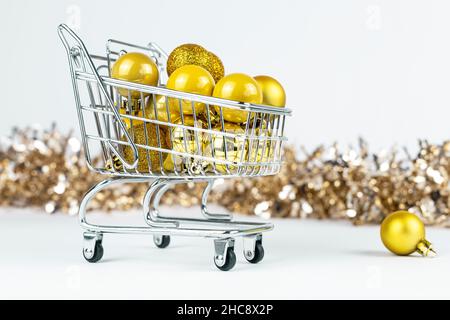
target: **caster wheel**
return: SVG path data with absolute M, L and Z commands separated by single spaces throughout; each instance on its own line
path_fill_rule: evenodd
M 255 245 L 255 251 L 253 255 L 250 259 L 246 252 L 244 252 L 244 255 L 247 261 L 254 264 L 258 263 L 263 260 L 264 256 L 264 249 L 262 245 L 262 241 L 260 240 L 258 240 Z
M 236 256 L 233 248 L 228 248 L 226 254 L 226 260 L 224 264 L 222 266 L 220 261 L 215 257 L 214 259 L 214 262 L 217 268 L 223 271 L 228 271 L 232 269 L 235 266 L 236 262 Z
M 161 235 L 163 236 L 154 236 L 154 242 L 157 247 L 162 249 L 168 247 L 170 243 L 170 236 L 166 235 Z
M 99 261 L 100 261 L 103 256 L 104 251 L 101 240 L 98 240 L 95 242 L 94 251 L 93 253 L 89 252 L 89 249 L 84 248 L 83 251 L 83 255 L 84 257 L 88 262 L 95 263 Z

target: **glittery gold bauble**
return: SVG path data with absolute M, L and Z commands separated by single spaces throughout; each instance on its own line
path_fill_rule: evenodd
M 168 97 L 166 101 L 166 96 L 160 95 L 156 95 L 154 100 L 149 98 L 147 102 L 146 115 L 147 118 L 164 122 L 169 122 L 169 116 L 170 118 L 170 122 L 174 122 L 175 120 L 179 118 L 179 112 L 176 110 L 170 110 L 170 108 L 166 108 L 166 102 L 169 98 Z M 155 111 L 156 108 L 156 113 Z
M 241 73 L 235 73 L 226 76 L 219 81 L 216 85 L 213 92 L 214 97 L 237 101 L 238 102 L 261 104 L 263 98 L 262 91 L 256 80 L 249 76 Z M 227 108 L 223 107 L 223 116 L 226 121 L 237 123 L 242 123 L 247 121 L 248 116 L 248 112 L 242 110 Z M 216 110 L 220 113 L 220 106 L 215 106 Z
M 196 131 L 192 129 L 184 129 L 180 127 L 171 127 L 171 134 L 167 135 L 168 143 L 172 148 L 172 150 L 182 153 L 193 154 L 201 154 L 202 150 L 202 142 L 203 136 L 201 132 Z M 204 123 L 200 120 L 194 121 L 194 117 L 190 116 L 184 116 L 183 118 L 179 118 L 172 123 L 179 125 L 183 125 L 187 127 L 205 128 Z
M 204 68 L 210 72 L 216 82 L 220 81 L 224 76 L 225 75 L 224 66 L 220 58 L 213 53 L 208 51 L 205 52 L 201 54 L 200 54 L 198 62 L 194 64 L 196 64 Z
M 286 102 L 286 96 L 285 91 L 282 85 L 275 79 L 269 76 L 262 75 L 254 77 L 254 78 L 258 83 L 262 89 L 263 99 L 262 103 L 266 105 L 278 107 L 284 107 Z
M 215 83 L 213 78 L 207 70 L 199 66 L 193 65 L 186 65 L 179 68 L 172 73 L 167 82 L 167 88 L 169 89 L 207 96 L 211 96 Z M 174 98 L 169 98 L 169 106 L 171 111 L 175 113 L 180 113 L 180 106 L 184 115 L 191 115 L 195 112 L 197 114 L 205 111 L 205 103 L 195 102 L 193 104 L 191 100 L 181 100 Z
M 382 241 L 386 248 L 398 255 L 408 255 L 414 252 L 417 252 L 424 256 L 434 253 L 430 243 L 425 238 L 425 228 L 423 222 L 415 215 L 407 211 L 397 211 L 386 217 L 381 224 L 380 233 Z
M 153 147 L 158 147 L 157 126 L 150 123 L 142 123 L 129 130 L 130 135 L 136 144 Z M 148 158 L 150 161 L 150 166 L 152 171 L 157 173 L 161 171 L 160 154 L 159 152 L 138 147 L 138 163 L 137 170 L 141 172 L 149 172 L 149 163 Z M 133 163 L 133 149 L 128 145 L 123 148 L 124 157 L 129 163 Z M 160 136 L 161 148 L 168 149 L 168 146 L 166 136 L 166 132 L 161 126 L 159 132 Z M 161 153 L 163 163 L 168 153 Z M 127 141 L 124 136 L 122 140 Z
M 142 53 L 136 52 L 131 52 L 120 56 L 114 64 L 111 71 L 111 76 L 112 78 L 144 85 L 156 86 L 158 82 L 159 72 L 155 62 L 148 56 Z M 129 93 L 127 89 L 119 88 L 118 91 L 121 96 L 128 98 L 130 93 L 131 99 L 139 99 L 142 94 L 138 91 L 132 91 Z M 149 95 L 144 93 L 144 96 Z
M 235 163 L 246 160 L 247 146 L 245 142 L 245 139 L 242 135 L 246 132 L 238 125 L 233 123 L 225 122 L 224 127 L 225 132 L 242 136 L 229 137 L 231 136 L 225 136 L 218 134 L 204 134 L 204 154 L 209 157 L 212 157 L 217 160 L 228 161 Z M 216 170 L 222 173 L 227 173 L 227 164 L 214 162 Z M 233 164 L 228 164 L 228 169 L 233 172 L 237 170 L 237 166 Z M 213 130 L 222 131 L 221 125 L 217 125 Z
M 169 76 L 178 68 L 188 64 L 194 64 L 197 60 L 199 55 L 206 51 L 202 46 L 195 44 L 183 44 L 174 49 L 169 55 L 166 66 L 167 72 Z
M 202 67 L 209 71 L 212 76 L 216 82 L 220 80 L 224 75 L 224 67 L 222 61 L 213 53 L 208 51 L 204 48 L 198 45 L 194 44 L 184 44 L 174 49 L 169 56 L 167 62 L 167 72 L 169 76 L 177 69 L 185 65 L 197 65 Z

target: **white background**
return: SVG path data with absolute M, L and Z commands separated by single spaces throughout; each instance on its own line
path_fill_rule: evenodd
M 56 33 L 57 24 L 64 22 L 74 26 L 92 53 L 103 53 L 106 39 L 113 38 L 143 44 L 153 40 L 169 52 L 177 45 L 188 42 L 198 43 L 221 56 L 228 72 L 272 75 L 284 84 L 288 97 L 288 106 L 295 111 L 286 128 L 291 142 L 312 147 L 322 142 L 330 143 L 336 140 L 346 143 L 356 143 L 358 134 L 366 137 L 374 149 L 391 146 L 396 143 L 414 148 L 417 138 L 427 138 L 434 142 L 440 142 L 448 137 L 450 70 L 450 1 L 376 0 L 252 1 L 232 0 L 217 2 L 208 0 L 170 1 L 114 1 L 2 0 L 0 6 L 0 31 L 2 43 L 0 53 L 0 92 L 2 96 L 0 134 L 7 134 L 13 125 L 23 126 L 33 123 L 47 125 L 55 120 L 62 129 L 78 128 L 65 53 Z
M 231 271 L 222 272 L 215 267 L 212 259 L 214 252 L 212 239 L 186 238 L 172 238 L 170 245 L 165 249 L 155 248 L 151 236 L 105 234 L 103 239 L 104 255 L 102 260 L 94 264 L 87 263 L 82 256 L 82 232 L 73 217 L 62 215 L 49 216 L 32 210 L 11 209 L 7 210 L 0 208 L 0 299 L 220 299 L 450 299 L 450 278 L 448 274 L 450 262 L 450 242 L 448 230 L 441 228 L 428 228 L 427 238 L 432 241 L 439 255 L 434 258 L 425 258 L 416 254 L 405 257 L 394 256 L 384 248 L 379 238 L 379 226 L 354 227 L 347 221 L 331 221 L 274 219 L 275 229 L 264 235 L 263 243 L 265 250 L 264 260 L 258 264 L 250 264 L 243 259 L 241 238 L 236 238 L 235 249 L 237 263 Z M 116 224 L 144 224 L 141 212 L 106 214 L 89 214 L 88 219 L 95 223 Z M 195 216 L 200 211 L 195 208 L 190 209 L 173 207 L 162 209 L 162 214 Z

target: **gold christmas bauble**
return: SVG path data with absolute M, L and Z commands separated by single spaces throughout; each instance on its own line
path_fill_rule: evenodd
M 105 169 L 112 172 L 119 171 L 117 172 L 122 172 L 123 170 L 123 165 L 120 159 L 115 155 L 114 155 L 111 157 L 112 158 L 107 160 L 105 165 Z
M 256 137 L 256 139 L 249 139 L 248 144 L 248 152 L 249 156 L 248 158 L 248 162 L 262 163 L 263 162 L 274 162 L 274 153 L 275 143 L 268 138 L 272 136 L 272 131 L 267 121 L 263 120 L 258 120 L 256 124 L 255 123 L 255 128 L 253 133 Z M 255 165 L 254 167 L 257 173 L 260 170 L 261 166 Z M 252 122 L 249 126 L 250 128 L 254 127 Z
M 254 78 L 260 86 L 263 94 L 263 99 L 262 103 L 266 105 L 278 107 L 285 107 L 286 101 L 286 96 L 285 91 L 282 85 L 275 79 L 269 76 L 262 75 L 254 77 Z
M 175 172 L 182 173 L 187 171 L 187 170 L 183 162 L 183 158 L 180 156 L 169 154 L 168 155 L 164 162 L 163 167 L 166 172 Z
M 238 124 L 226 122 L 224 124 L 224 132 L 230 133 L 241 136 L 236 136 L 232 137 L 219 134 L 204 134 L 204 154 L 209 157 L 213 157 L 215 160 L 230 161 L 234 164 L 228 164 L 228 170 L 232 173 L 238 169 L 237 162 L 244 161 L 246 160 L 247 145 L 243 136 L 245 132 Z M 227 173 L 227 164 L 215 162 L 215 167 L 218 172 L 223 173 Z M 212 129 L 221 132 L 222 132 L 222 125 L 218 125 Z
M 203 137 L 202 133 L 192 129 L 184 129 L 178 126 L 170 128 L 171 134 L 167 134 L 167 142 L 169 146 L 171 146 L 172 150 L 182 153 L 193 154 L 201 154 L 202 150 L 202 143 Z M 172 123 L 179 125 L 183 125 L 187 127 L 205 128 L 205 124 L 200 120 L 198 118 L 195 122 L 194 117 L 190 116 L 184 116 L 177 119 Z
M 218 56 L 211 52 L 207 51 L 206 52 L 201 54 L 198 59 L 198 65 L 208 70 L 213 77 L 216 83 L 217 82 L 225 76 L 224 66 L 222 62 Z
M 218 124 L 220 123 L 220 116 L 217 112 L 213 106 L 208 107 L 210 108 L 206 108 L 201 112 L 197 115 L 197 118 L 203 121 L 205 124 L 210 123 L 211 123 L 211 127 L 213 127 Z
M 182 155 L 169 155 L 164 164 L 165 171 L 173 171 L 175 166 L 178 172 L 184 172 L 187 170 L 198 173 L 198 168 L 203 166 L 203 162 L 197 158 L 189 156 L 191 155 L 202 155 L 203 149 L 203 135 L 202 133 L 192 129 L 184 129 L 181 127 L 172 127 L 170 132 L 167 136 L 167 143 L 171 148 L 173 150 L 184 154 Z M 179 125 L 183 125 L 187 127 L 206 129 L 206 127 L 203 121 L 199 119 L 195 120 L 193 116 L 184 116 L 175 120 L 173 123 Z
M 176 110 L 170 110 L 170 108 L 166 108 L 166 103 L 169 99 L 168 97 L 166 101 L 166 96 L 162 95 L 155 95 L 155 100 L 149 98 L 146 105 L 146 117 L 150 119 L 165 122 L 169 122 L 169 118 L 172 123 L 179 118 L 179 112 Z
M 199 55 L 206 51 L 206 49 L 199 45 L 195 44 L 187 43 L 189 44 L 184 44 L 179 46 L 172 51 L 169 55 L 166 65 L 167 72 L 169 76 L 178 68 L 188 64 L 194 64 L 197 60 Z
M 387 216 L 383 221 L 381 225 L 380 232 L 381 239 L 386 248 L 397 255 L 408 255 L 414 252 L 418 252 L 425 256 L 434 253 L 430 243 L 425 239 L 425 228 L 423 222 L 415 215 L 407 211 L 397 211 Z
M 147 117 L 147 114 L 149 114 L 150 110 L 146 105 L 145 110 L 145 112 L 144 113 L 144 111 L 141 106 L 141 101 L 137 99 L 132 99 L 129 103 L 126 99 L 122 101 L 122 105 L 119 109 L 119 114 L 124 115 L 129 115 L 141 118 Z M 142 120 L 138 120 L 122 117 L 127 129 L 131 127 L 131 125 L 135 126 L 143 123 L 143 121 Z
M 230 74 L 221 79 L 216 85 L 213 92 L 214 97 L 237 101 L 238 102 L 261 104 L 263 99 L 262 91 L 256 80 L 246 74 L 238 73 Z M 248 116 L 248 112 L 242 110 L 227 108 L 222 108 L 224 120 L 235 123 L 242 123 L 247 121 Z M 215 106 L 216 111 L 220 113 L 220 106 Z
M 174 155 L 169 155 L 164 162 L 164 170 L 168 173 L 172 172 L 183 173 L 190 172 L 193 174 L 202 174 L 207 172 L 208 162 L 194 157 L 188 158 L 184 158 L 180 156 Z
M 216 82 L 220 80 L 224 75 L 224 67 L 222 61 L 213 53 L 208 51 L 204 48 L 198 45 L 194 44 L 183 44 L 172 51 L 169 56 L 167 62 L 167 72 L 169 76 L 176 70 L 181 67 L 185 65 L 197 65 L 202 67 L 210 72 Z
M 148 56 L 142 53 L 136 52 L 130 52 L 119 57 L 112 67 L 111 74 L 112 78 L 144 85 L 156 86 L 159 78 L 159 71 L 154 61 Z M 140 99 L 141 95 L 139 91 L 132 91 L 129 93 L 127 89 L 119 88 L 118 91 L 121 96 L 128 98 L 130 93 L 131 99 Z M 144 94 L 142 95 L 146 96 L 149 94 Z
M 174 71 L 169 78 L 167 84 L 167 88 L 169 89 L 207 96 L 211 96 L 215 83 L 213 78 L 207 70 L 201 67 L 194 65 L 185 65 Z M 181 100 L 181 105 L 179 99 L 173 98 L 169 98 L 169 106 L 171 111 L 175 113 L 180 113 L 180 111 L 187 115 L 191 115 L 195 112 L 197 114 L 205 111 L 205 103 L 195 102 L 193 104 L 191 100 Z
M 141 123 L 129 129 L 129 133 L 134 142 L 141 145 L 159 148 L 157 133 L 157 126 L 151 123 Z M 149 172 L 149 165 L 153 173 L 154 172 L 161 172 L 161 166 L 159 152 L 138 147 L 138 163 L 137 170 L 144 173 Z M 123 149 L 124 158 L 131 164 L 133 161 L 133 149 L 127 145 Z M 166 132 L 160 125 L 159 132 L 160 136 L 161 148 L 168 149 L 166 134 Z M 167 153 L 161 153 L 163 163 L 167 155 Z M 125 135 L 121 140 L 126 141 Z

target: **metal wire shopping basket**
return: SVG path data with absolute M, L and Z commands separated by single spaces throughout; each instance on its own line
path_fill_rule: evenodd
M 170 235 L 195 236 L 214 238 L 215 248 L 214 262 L 220 270 L 230 270 L 237 261 L 234 252 L 234 238 L 240 236 L 244 238 L 244 256 L 251 263 L 261 262 L 264 253 L 261 233 L 273 229 L 272 223 L 235 222 L 230 214 L 210 213 L 207 208 L 207 198 L 215 179 L 222 178 L 263 176 L 276 174 L 280 171 L 282 143 L 287 139 L 283 135 L 286 117 L 291 113 L 289 109 L 243 103 L 166 89 L 164 79 L 167 54 L 154 43 L 140 46 L 114 40 L 107 41 L 105 56 L 91 55 L 80 38 L 68 27 L 63 24 L 58 27 L 58 33 L 67 52 L 78 117 L 87 164 L 90 170 L 110 176 L 89 190 L 82 200 L 79 213 L 80 223 L 85 232 L 83 254 L 87 261 L 98 262 L 103 256 L 102 238 L 104 233 L 124 233 L 153 234 L 155 244 L 161 248 L 167 247 L 170 241 Z M 145 183 L 151 182 L 143 200 L 144 217 L 147 226 L 113 226 L 95 225 L 88 223 L 85 216 L 87 204 L 98 192 L 111 185 L 130 182 Z M 205 219 L 163 217 L 159 215 L 158 206 L 162 196 L 172 185 L 196 180 L 208 182 L 202 196 L 201 211 Z M 132 51 L 146 53 L 156 62 L 160 75 L 158 86 L 149 86 L 113 79 L 110 75 L 111 67 L 121 54 Z M 223 112 L 230 109 L 244 111 L 248 121 L 232 131 L 224 120 Z M 171 109 L 174 105 L 180 108 L 179 117 L 175 120 Z M 192 116 L 183 115 L 182 108 L 192 107 Z M 198 107 L 202 107 L 202 116 L 197 111 Z

